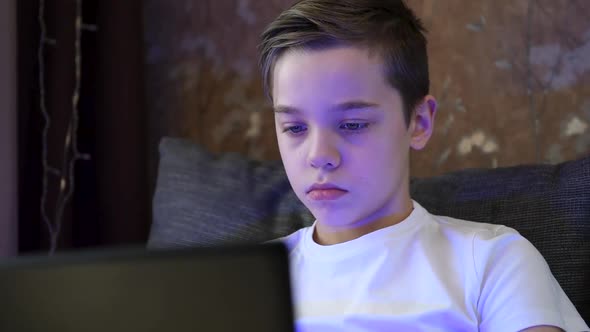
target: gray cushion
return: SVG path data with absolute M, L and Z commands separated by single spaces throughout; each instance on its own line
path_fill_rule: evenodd
M 411 196 L 433 214 L 444 215 L 473 221 L 507 225 L 517 230 L 537 247 L 548 263 L 554 275 L 586 321 L 590 321 L 590 156 L 585 158 L 556 165 L 534 165 L 492 169 L 476 169 L 464 170 L 430 178 L 411 179 Z M 160 164 L 153 204 L 153 221 L 148 246 L 153 248 L 180 246 L 206 246 L 239 243 L 256 243 L 284 236 L 313 222 L 313 217 L 293 193 L 280 162 L 262 162 L 250 160 L 237 154 L 212 155 L 193 143 L 180 139 L 164 138 L 160 145 Z
M 148 246 L 155 247 L 216 245 L 231 243 L 261 242 L 286 235 L 312 223 L 313 217 L 292 191 L 281 162 L 260 162 L 247 159 L 237 154 L 228 153 L 218 156 L 214 156 L 191 142 L 179 139 L 163 138 L 160 144 L 160 160 L 157 183 L 153 203 L 153 219 Z

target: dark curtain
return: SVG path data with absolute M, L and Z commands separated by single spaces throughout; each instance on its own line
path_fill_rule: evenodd
M 142 1 L 94 0 L 82 0 L 84 29 L 81 40 L 81 86 L 79 108 L 78 148 L 81 153 L 90 154 L 90 160 L 81 160 L 76 163 L 74 193 L 64 210 L 58 250 L 119 245 L 140 245 L 146 242 L 151 218 L 150 190 L 147 169 L 147 114 L 144 110 L 142 11 Z M 19 187 L 19 253 L 46 252 L 50 245 L 48 229 L 41 215 L 41 198 L 43 185 L 42 148 L 43 117 L 40 108 L 40 68 L 37 54 L 40 40 L 40 25 L 38 20 L 39 0 L 31 1 L 18 1 L 18 39 Z M 45 99 L 51 122 L 47 137 L 47 161 L 52 166 L 63 170 L 65 135 L 72 116 L 72 97 L 75 81 L 74 55 L 76 0 L 46 0 L 44 17 L 50 42 L 44 44 Z M 59 192 L 60 176 L 49 175 L 46 208 L 53 223 Z

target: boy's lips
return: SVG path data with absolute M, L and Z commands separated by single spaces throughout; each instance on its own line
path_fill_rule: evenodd
M 330 183 L 326 183 L 318 184 L 316 183 L 307 189 L 306 193 L 309 198 L 313 200 L 334 200 L 339 198 L 347 193 L 348 191 Z

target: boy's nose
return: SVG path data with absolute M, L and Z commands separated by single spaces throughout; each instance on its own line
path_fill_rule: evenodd
M 328 135 L 312 135 L 316 137 L 311 137 L 310 147 L 308 157 L 308 161 L 309 165 L 315 168 L 333 169 L 338 167 L 341 161 L 341 157 L 336 145 Z

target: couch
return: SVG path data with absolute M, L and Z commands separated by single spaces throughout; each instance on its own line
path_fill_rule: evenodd
M 587 323 L 590 321 L 590 156 L 554 165 L 528 165 L 491 169 L 467 169 L 429 178 L 411 178 L 411 196 L 431 213 L 480 222 L 502 224 L 516 229 L 534 245 L 545 258 L 555 277 Z M 280 161 L 255 161 L 235 153 L 214 155 L 197 145 L 182 139 L 164 137 L 159 146 L 160 158 L 157 181 L 153 202 L 153 220 L 147 247 L 158 248 L 189 246 L 210 246 L 261 242 L 284 236 L 302 227 L 311 225 L 313 218 L 291 189 Z

